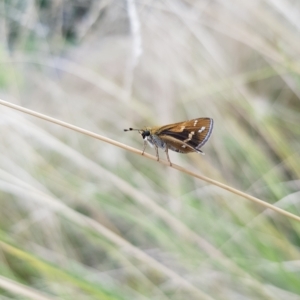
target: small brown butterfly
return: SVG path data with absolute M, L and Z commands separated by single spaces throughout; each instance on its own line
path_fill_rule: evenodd
M 158 148 L 161 148 L 165 150 L 168 161 L 172 166 L 168 153 L 169 149 L 176 152 L 182 153 L 186 153 L 195 152 L 204 154 L 200 149 L 208 140 L 212 132 L 213 126 L 213 119 L 209 118 L 199 118 L 191 120 L 163 126 L 151 127 L 146 127 L 143 129 L 135 129 L 131 128 L 127 129 L 124 129 L 124 131 L 138 131 L 141 135 L 144 141 L 144 146 L 142 154 L 143 155 L 146 148 L 147 141 L 151 147 L 155 147 L 156 152 L 157 160 L 159 160 Z

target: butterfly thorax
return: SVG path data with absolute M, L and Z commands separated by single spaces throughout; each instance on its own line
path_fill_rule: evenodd
M 143 136 L 144 141 L 148 142 L 148 144 L 152 147 L 156 147 L 154 146 L 164 149 L 166 148 L 166 143 L 160 138 L 155 134 L 154 133 L 153 134 L 154 130 L 150 128 L 147 128 L 141 132 L 142 138 Z
M 157 147 L 166 150 L 166 145 L 170 150 L 181 153 L 185 153 L 185 151 L 183 151 L 180 149 L 179 149 L 168 143 L 168 144 L 161 138 L 156 134 L 158 131 L 157 129 L 160 127 L 146 127 L 145 129 L 141 131 L 141 134 L 144 140 L 145 141 L 152 147 Z

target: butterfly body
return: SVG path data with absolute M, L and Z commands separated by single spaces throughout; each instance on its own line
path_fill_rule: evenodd
M 168 153 L 169 149 L 176 152 L 181 153 L 190 153 L 192 152 L 203 153 L 200 149 L 207 141 L 211 134 L 213 127 L 213 119 L 209 118 L 199 118 L 191 120 L 167 125 L 163 126 L 151 127 L 146 127 L 143 129 L 135 129 L 129 128 L 129 130 L 126 129 L 125 131 L 133 130 L 137 130 L 141 135 L 144 141 L 144 148 L 143 153 L 144 153 L 147 143 L 152 147 L 155 147 L 156 151 L 156 155 L 159 161 L 158 148 L 161 148 L 165 150 L 168 160 L 171 164 Z

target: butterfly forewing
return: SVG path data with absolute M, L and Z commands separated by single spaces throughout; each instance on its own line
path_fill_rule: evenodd
M 160 127 L 159 130 L 155 130 L 155 134 L 165 141 L 169 145 L 171 150 L 179 152 L 186 153 L 195 151 L 200 152 L 200 148 L 206 143 L 210 136 L 212 131 L 213 125 L 213 120 L 210 118 L 198 118 L 191 120 L 187 121 L 168 125 Z

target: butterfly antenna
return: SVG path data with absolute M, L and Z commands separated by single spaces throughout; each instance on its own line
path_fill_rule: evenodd
M 136 129 L 130 128 L 128 129 L 124 129 L 125 133 L 127 131 L 139 131 L 139 129 Z

